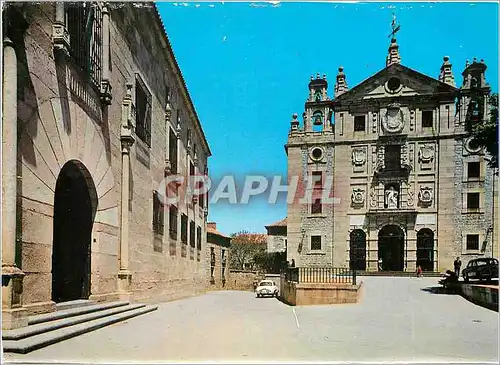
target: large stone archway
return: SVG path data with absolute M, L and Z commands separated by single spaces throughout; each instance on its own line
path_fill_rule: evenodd
M 399 226 L 393 225 L 386 225 L 379 231 L 378 238 L 378 248 L 379 270 L 384 271 L 404 271 L 404 242 L 405 238 L 404 231 Z
M 54 200 L 53 235 L 52 268 L 52 301 L 61 302 L 79 299 L 87 299 L 90 294 L 91 262 L 91 250 L 92 228 L 97 208 L 98 199 L 96 189 L 91 176 L 87 169 L 80 161 L 71 160 L 64 165 L 59 174 L 56 185 Z

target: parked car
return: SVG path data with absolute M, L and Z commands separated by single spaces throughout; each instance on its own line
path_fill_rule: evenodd
M 493 278 L 498 278 L 498 260 L 494 258 L 480 258 L 469 261 L 467 267 L 461 272 L 465 282 L 467 282 L 471 279 L 484 280 L 490 280 Z
M 255 288 L 256 295 L 259 299 L 259 297 L 270 296 L 278 296 L 279 290 L 275 283 L 273 281 L 267 280 L 263 280 L 258 283 L 256 290 Z

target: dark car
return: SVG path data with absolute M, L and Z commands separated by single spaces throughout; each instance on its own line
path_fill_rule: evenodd
M 498 278 L 498 268 L 499 264 L 497 259 L 493 258 L 481 258 L 477 259 L 474 259 L 469 262 L 466 268 L 461 272 L 465 282 L 467 282 L 472 279 L 481 280 L 490 280 L 493 278 Z

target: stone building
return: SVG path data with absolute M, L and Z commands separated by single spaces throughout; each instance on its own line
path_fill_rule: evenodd
M 343 67 L 339 67 L 333 94 L 330 98 L 326 76 L 311 77 L 302 124 L 294 114 L 286 145 L 289 181 L 297 175 L 305 193 L 303 201 L 297 200 L 289 204 L 287 222 L 288 260 L 294 258 L 298 266 L 330 265 L 372 271 L 415 271 L 418 264 L 426 271 L 439 271 L 453 267 L 453 260 L 460 255 L 465 266 L 469 259 L 492 255 L 493 245 L 498 251 L 494 205 L 498 210 L 498 187 L 492 169 L 487 167 L 488 155 L 471 145 L 464 126 L 489 117 L 488 98 L 491 90 L 485 79 L 486 64 L 481 60 L 466 63 L 459 86 L 455 82 L 449 57 L 444 57 L 438 78 L 428 76 L 401 64 L 399 47 L 394 36 L 390 43 L 385 67 L 349 90 Z M 322 194 L 334 196 L 333 203 L 321 199 Z M 332 190 L 327 187 L 330 178 Z
M 7 4 L 3 13 L 3 78 L 2 231 L 3 329 L 26 325 L 25 314 L 53 311 L 57 302 L 85 299 L 100 301 L 117 300 L 165 300 L 202 291 L 206 286 L 206 265 L 201 253 L 205 248 L 207 207 L 205 194 L 164 206 L 162 182 L 169 175 L 207 174 L 207 160 L 211 153 L 155 4 L 140 6 L 97 2 L 73 3 Z
M 207 267 L 210 267 L 209 283 L 211 288 L 219 288 L 224 287 L 230 276 L 229 264 L 230 260 L 230 246 L 231 238 L 217 231 L 216 222 L 207 222 L 207 248 L 205 253 L 206 255 Z
M 280 252 L 285 252 L 287 248 L 287 222 L 286 218 L 269 225 L 265 226 L 267 233 L 267 253 Z

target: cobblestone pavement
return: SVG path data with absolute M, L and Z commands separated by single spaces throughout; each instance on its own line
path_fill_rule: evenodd
M 118 362 L 145 362 L 236 361 L 240 362 L 265 361 L 399 361 L 498 362 L 498 313 L 472 304 L 459 296 L 433 293 L 421 289 L 436 286 L 437 278 L 399 278 L 368 277 L 362 278 L 365 286 L 361 303 L 331 306 L 290 307 L 273 298 L 257 299 L 252 292 L 222 291 L 162 304 L 157 311 L 74 338 L 25 355 L 4 354 L 7 361 Z

